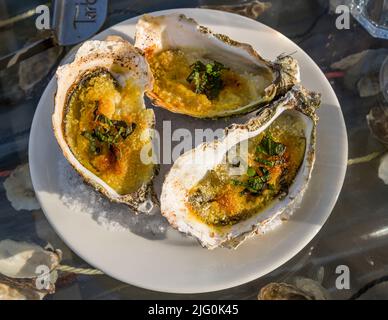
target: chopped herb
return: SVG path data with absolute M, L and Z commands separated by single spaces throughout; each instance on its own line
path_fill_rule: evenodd
M 275 163 L 273 162 L 275 161 L 271 161 L 264 159 L 260 158 L 256 158 L 255 161 L 270 167 L 273 167 Z
M 112 120 L 102 114 L 97 114 L 95 109 L 95 117 L 96 127 L 90 131 L 83 131 L 81 134 L 90 141 L 90 145 L 89 146 L 90 152 L 96 155 L 101 153 L 102 145 L 105 144 L 110 148 L 117 145 L 121 141 L 127 138 L 136 128 L 136 124 L 132 123 L 128 124 L 127 122 L 120 120 Z
M 191 65 L 192 70 L 186 80 L 195 87 L 195 93 L 204 94 L 211 100 L 216 99 L 224 85 L 221 76 L 221 72 L 228 69 L 222 64 L 216 61 L 212 63 L 205 64 L 200 61 L 196 61 L 195 63 Z
M 282 162 L 282 158 L 268 159 L 263 159 L 262 157 L 258 157 L 254 160 L 261 164 L 258 170 L 252 167 L 248 167 L 246 174 L 248 178 L 244 181 L 234 180 L 231 182 L 235 185 L 243 186 L 244 188 L 241 194 L 247 194 L 260 195 L 263 191 L 267 189 L 274 190 L 274 186 L 268 183 L 271 179 L 269 167 L 273 167 L 277 164 Z M 274 141 L 271 135 L 267 134 L 262 140 L 259 146 L 256 147 L 256 152 L 261 153 L 265 155 L 270 157 L 275 156 L 281 156 L 285 151 L 286 147 L 281 143 Z
M 246 174 L 247 174 L 248 178 L 246 181 L 242 181 L 235 179 L 231 179 L 231 183 L 236 186 L 243 186 L 244 190 L 239 194 L 243 195 L 247 194 L 260 195 L 267 187 L 267 182 L 270 178 L 269 173 L 270 173 L 267 169 L 263 168 L 259 168 L 262 174 L 262 176 L 259 175 L 253 167 L 248 167 Z
M 271 156 L 275 156 L 282 155 L 286 149 L 285 145 L 282 144 L 274 141 L 271 135 L 267 134 L 262 140 L 260 144 L 256 149 L 257 152 L 260 153 Z
M 113 126 L 112 120 L 109 119 L 109 118 L 102 114 L 97 114 L 95 118 L 96 123 L 97 122 L 100 122 L 104 124 L 107 124 L 109 126 Z
M 232 179 L 231 182 L 232 184 L 236 186 L 240 185 L 244 185 L 244 183 L 236 179 Z
M 266 155 L 268 155 L 267 150 L 261 145 L 260 145 L 256 147 L 256 152 L 258 153 L 262 153 Z
M 264 184 L 259 176 L 255 176 L 257 177 L 250 177 L 248 180 L 246 187 L 251 193 L 255 193 L 256 194 L 261 192 L 264 186 Z
M 96 155 L 100 154 L 101 150 L 101 146 L 97 145 L 98 143 L 95 139 L 95 138 L 91 133 L 87 131 L 84 131 L 80 134 L 82 135 L 89 140 L 89 150 L 92 154 Z
M 265 168 L 264 167 L 260 167 L 260 170 L 264 176 L 269 175 L 269 170 L 268 170 Z
M 260 177 L 262 182 L 266 182 L 269 181 L 270 177 L 269 175 L 265 175 Z

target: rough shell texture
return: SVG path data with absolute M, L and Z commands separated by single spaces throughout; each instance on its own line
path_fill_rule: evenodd
M 373 136 L 386 146 L 388 146 L 388 112 L 386 108 L 386 107 L 381 106 L 377 106 L 372 108 L 366 117 L 368 125 Z
M 318 282 L 308 278 L 296 277 L 289 282 L 291 283 L 270 283 L 261 289 L 258 295 L 258 300 L 327 300 L 331 298 L 327 290 Z
M 233 125 L 226 129 L 224 138 L 210 143 L 204 143 L 182 155 L 175 162 L 164 182 L 161 197 L 161 211 L 172 226 L 182 232 L 196 237 L 205 248 L 212 249 L 222 246 L 223 247 L 235 248 L 252 235 L 263 232 L 278 223 L 278 219 L 282 213 L 296 205 L 302 196 L 310 178 L 315 158 L 316 123 L 318 119 L 315 113 L 320 104 L 320 94 L 308 91 L 300 86 L 296 86 L 283 97 L 264 109 L 256 116 L 244 124 Z M 227 151 L 237 144 L 261 133 L 283 112 L 293 112 L 305 124 L 306 148 L 304 160 L 286 196 L 281 199 L 275 199 L 267 209 L 222 231 L 217 231 L 205 224 L 195 219 L 190 219 L 186 203 L 188 191 L 222 160 Z
M 58 250 L 54 251 L 46 250 L 35 244 L 24 242 L 17 242 L 9 239 L 0 241 L 0 296 L 9 299 L 41 299 L 44 295 L 55 291 L 55 281 L 49 281 L 45 287 L 37 288 L 37 281 L 42 271 L 46 272 L 50 279 L 56 278 L 56 268 L 59 264 L 63 254 Z
M 261 289 L 258 296 L 258 300 L 313 300 L 311 296 L 307 295 L 306 293 L 292 285 L 284 283 L 271 283 Z
M 10 175 L 4 182 L 4 186 L 6 193 L 7 198 L 10 202 L 12 206 L 15 210 L 26 210 L 30 211 L 39 209 L 40 207 L 38 200 L 36 199 L 30 175 L 29 167 L 28 162 L 15 168 Z
M 388 185 L 388 153 L 381 158 L 378 170 L 378 176 L 384 183 Z
M 25 288 L 16 288 L 10 285 L 0 283 L 0 300 L 39 300 L 43 299 L 46 294 L 46 293 L 36 291 L 31 289 Z
M 227 66 L 236 70 L 252 70 L 252 67 L 260 67 L 271 70 L 273 74 L 273 80 L 271 84 L 265 88 L 265 96 L 258 101 L 254 101 L 246 106 L 242 106 L 235 110 L 223 111 L 217 114 L 205 115 L 202 117 L 209 118 L 214 118 L 247 113 L 272 100 L 277 96 L 282 95 L 294 85 L 300 81 L 299 67 L 297 61 L 293 57 L 286 55 L 280 55 L 273 63 L 264 59 L 255 51 L 251 45 L 233 40 L 225 35 L 214 33 L 204 26 L 198 25 L 196 21 L 181 14 L 172 14 L 163 16 L 155 16 L 145 15 L 139 19 L 136 27 L 135 46 L 144 51 L 147 58 L 163 50 L 179 48 L 199 48 L 206 51 L 206 57 L 211 57 Z M 151 90 L 146 93 L 153 101 L 155 105 L 161 106 L 173 112 L 182 112 L 172 104 L 164 101 L 155 93 Z
M 66 111 L 66 105 L 69 94 L 72 90 L 86 74 L 97 69 L 104 69 L 109 71 L 119 84 L 123 85 L 128 78 L 134 79 L 144 91 L 152 88 L 153 78 L 148 65 L 142 53 L 127 42 L 117 36 L 110 36 L 104 41 L 93 40 L 87 41 L 81 46 L 77 52 L 73 62 L 59 67 L 57 71 L 57 92 L 55 98 L 55 109 L 52 118 L 54 132 L 59 145 L 61 148 L 65 157 L 86 182 L 113 201 L 128 204 L 136 213 L 142 211 L 139 208 L 150 200 L 154 203 L 156 198 L 153 189 L 152 180 L 146 181 L 137 191 L 130 194 L 120 195 L 101 179 L 84 167 L 75 157 L 71 151 L 65 139 L 63 129 L 63 124 Z M 118 65 L 128 70 L 125 74 L 113 72 L 112 67 Z M 155 119 L 148 125 L 150 129 L 154 127 Z M 148 134 L 152 135 L 152 129 Z M 146 108 L 143 101 L 143 108 Z M 155 166 L 155 173 L 157 169 Z

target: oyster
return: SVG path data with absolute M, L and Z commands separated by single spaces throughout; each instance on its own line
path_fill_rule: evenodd
M 274 62 L 266 61 L 248 44 L 237 42 L 224 35 L 211 32 L 208 28 L 199 25 L 192 19 L 180 13 L 156 17 L 145 15 L 139 19 L 136 28 L 135 46 L 144 51 L 155 79 L 153 90 L 148 91 L 147 95 L 153 100 L 155 104 L 176 113 L 180 113 L 200 118 L 215 118 L 247 113 L 283 94 L 299 81 L 299 68 L 296 60 L 290 56 L 281 55 Z
M 153 79 L 144 56 L 134 47 L 119 37 L 111 36 L 104 41 L 87 41 L 79 49 L 73 62 L 58 68 L 57 75 L 58 88 L 55 99 L 55 109 L 52 119 L 55 135 L 64 155 L 84 180 L 113 201 L 127 204 L 136 212 L 151 210 L 154 197 L 152 181 L 156 168 L 149 153 L 152 153 L 152 142 L 155 119 L 154 112 L 144 107 L 144 91 L 152 87 Z
M 62 258 L 62 254 L 60 250 L 46 250 L 35 244 L 24 242 L 18 242 L 7 239 L 0 241 L 0 299 L 41 299 L 47 294 L 55 292 L 55 282 L 57 277 L 56 270 Z
M 270 283 L 261 289 L 258 296 L 258 300 L 312 300 L 312 298 L 304 292 L 298 288 L 286 283 Z
M 35 196 L 30 175 L 29 165 L 26 163 L 15 168 L 7 179 L 3 183 L 7 198 L 10 202 L 13 208 L 18 211 L 22 210 L 26 210 L 31 211 L 40 209 L 39 203 Z
M 252 118 L 245 124 L 235 124 L 226 129 L 224 138 L 208 143 L 204 143 L 180 156 L 174 163 L 163 184 L 161 198 L 161 211 L 172 226 L 182 232 L 196 237 L 205 248 L 212 249 L 221 246 L 235 248 L 244 240 L 250 236 L 268 229 L 277 222 L 286 208 L 291 210 L 303 193 L 309 180 L 315 157 L 315 141 L 317 117 L 315 111 L 320 104 L 320 94 L 308 91 L 299 85 L 294 87 L 280 99 L 260 111 L 256 117 Z
M 258 300 L 329 300 L 330 296 L 328 292 L 322 285 L 322 284 L 312 279 L 300 277 L 294 277 L 290 283 L 270 283 L 263 287 L 260 291 L 258 295 Z

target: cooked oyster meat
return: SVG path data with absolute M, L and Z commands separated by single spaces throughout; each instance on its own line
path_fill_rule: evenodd
M 289 56 L 280 56 L 273 62 L 263 59 L 250 45 L 237 42 L 224 35 L 211 32 L 208 28 L 199 25 L 192 19 L 180 14 L 173 14 L 155 17 L 146 15 L 139 19 L 136 28 L 135 46 L 144 51 L 156 81 L 153 90 L 149 90 L 147 94 L 153 101 L 155 105 L 160 106 L 174 112 L 201 118 L 216 118 L 246 113 L 253 110 L 283 94 L 299 81 L 299 68 L 296 60 Z
M 166 103 L 175 107 L 179 112 L 199 117 L 236 110 L 241 106 L 245 106 L 249 104 L 253 101 L 257 101 L 265 94 L 264 89 L 270 85 L 273 80 L 273 74 L 266 69 L 259 68 L 249 71 L 235 70 L 217 61 L 207 58 L 194 48 L 187 48 L 183 49 L 170 49 L 160 52 L 153 56 L 148 60 L 155 79 L 153 93 Z
M 138 85 L 133 80 L 128 79 L 122 88 L 119 84 L 107 70 L 97 69 L 84 76 L 69 97 L 68 104 L 68 111 L 65 117 L 65 137 L 72 151 L 84 166 L 102 179 L 120 194 L 124 194 L 136 191 L 142 184 L 144 180 L 149 181 L 153 174 L 153 165 L 143 163 L 140 154 L 142 149 L 147 141 L 142 141 L 141 135 L 153 120 L 153 111 L 141 108 L 142 93 Z
M 152 210 L 149 200 L 155 200 L 152 183 L 156 168 L 152 160 L 152 142 L 155 119 L 153 111 L 145 108 L 143 96 L 145 91 L 152 87 L 153 79 L 145 58 L 136 48 L 117 36 L 112 36 L 104 41 L 87 41 L 79 49 L 73 62 L 59 67 L 57 72 L 58 88 L 55 99 L 55 110 L 52 118 L 55 136 L 66 158 L 84 180 L 113 201 L 126 203 L 136 212 Z
M 244 219 L 248 218 L 262 210 L 275 199 L 282 195 L 286 195 L 289 187 L 293 181 L 303 160 L 306 146 L 303 124 L 291 114 L 283 114 L 275 120 L 267 130 L 248 141 L 248 165 L 246 171 L 241 175 L 230 175 L 230 167 L 237 166 L 227 160 L 208 172 L 203 179 L 188 192 L 187 205 L 192 215 L 208 225 L 216 227 L 235 224 Z

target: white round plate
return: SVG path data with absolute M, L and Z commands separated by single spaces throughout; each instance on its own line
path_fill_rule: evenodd
M 58 162 L 63 157 L 54 137 L 51 122 L 56 84 L 54 77 L 49 83 L 41 98 L 33 120 L 29 145 L 29 155 L 31 175 L 36 194 L 48 219 L 59 235 L 73 251 L 89 263 L 108 275 L 133 285 L 153 290 L 176 293 L 198 293 L 224 289 L 242 284 L 262 276 L 279 267 L 303 249 L 317 233 L 330 215 L 339 194 L 345 176 L 347 156 L 347 134 L 339 103 L 329 83 L 319 68 L 306 53 L 286 37 L 274 30 L 256 21 L 237 15 L 218 11 L 199 9 L 176 9 L 151 13 L 157 15 L 179 12 L 195 19 L 200 24 L 207 26 L 215 32 L 228 35 L 233 39 L 252 44 L 264 58 L 273 60 L 280 53 L 293 53 L 300 63 L 302 83 L 308 88 L 322 93 L 323 103 L 318 113 L 320 118 L 318 128 L 317 157 L 311 180 L 300 207 L 289 220 L 273 231 L 250 239 L 236 250 L 218 249 L 211 251 L 204 249 L 195 241 L 182 235 L 172 229 L 167 231 L 167 236 L 160 240 L 151 240 L 130 232 L 109 231 L 97 223 L 90 215 L 72 211 L 61 200 L 61 182 L 58 176 Z M 101 39 L 110 34 L 118 34 L 133 42 L 137 18 L 132 18 L 106 30 L 94 38 Z M 175 117 L 174 114 L 163 111 L 163 115 Z M 189 125 L 193 120 L 182 116 Z

